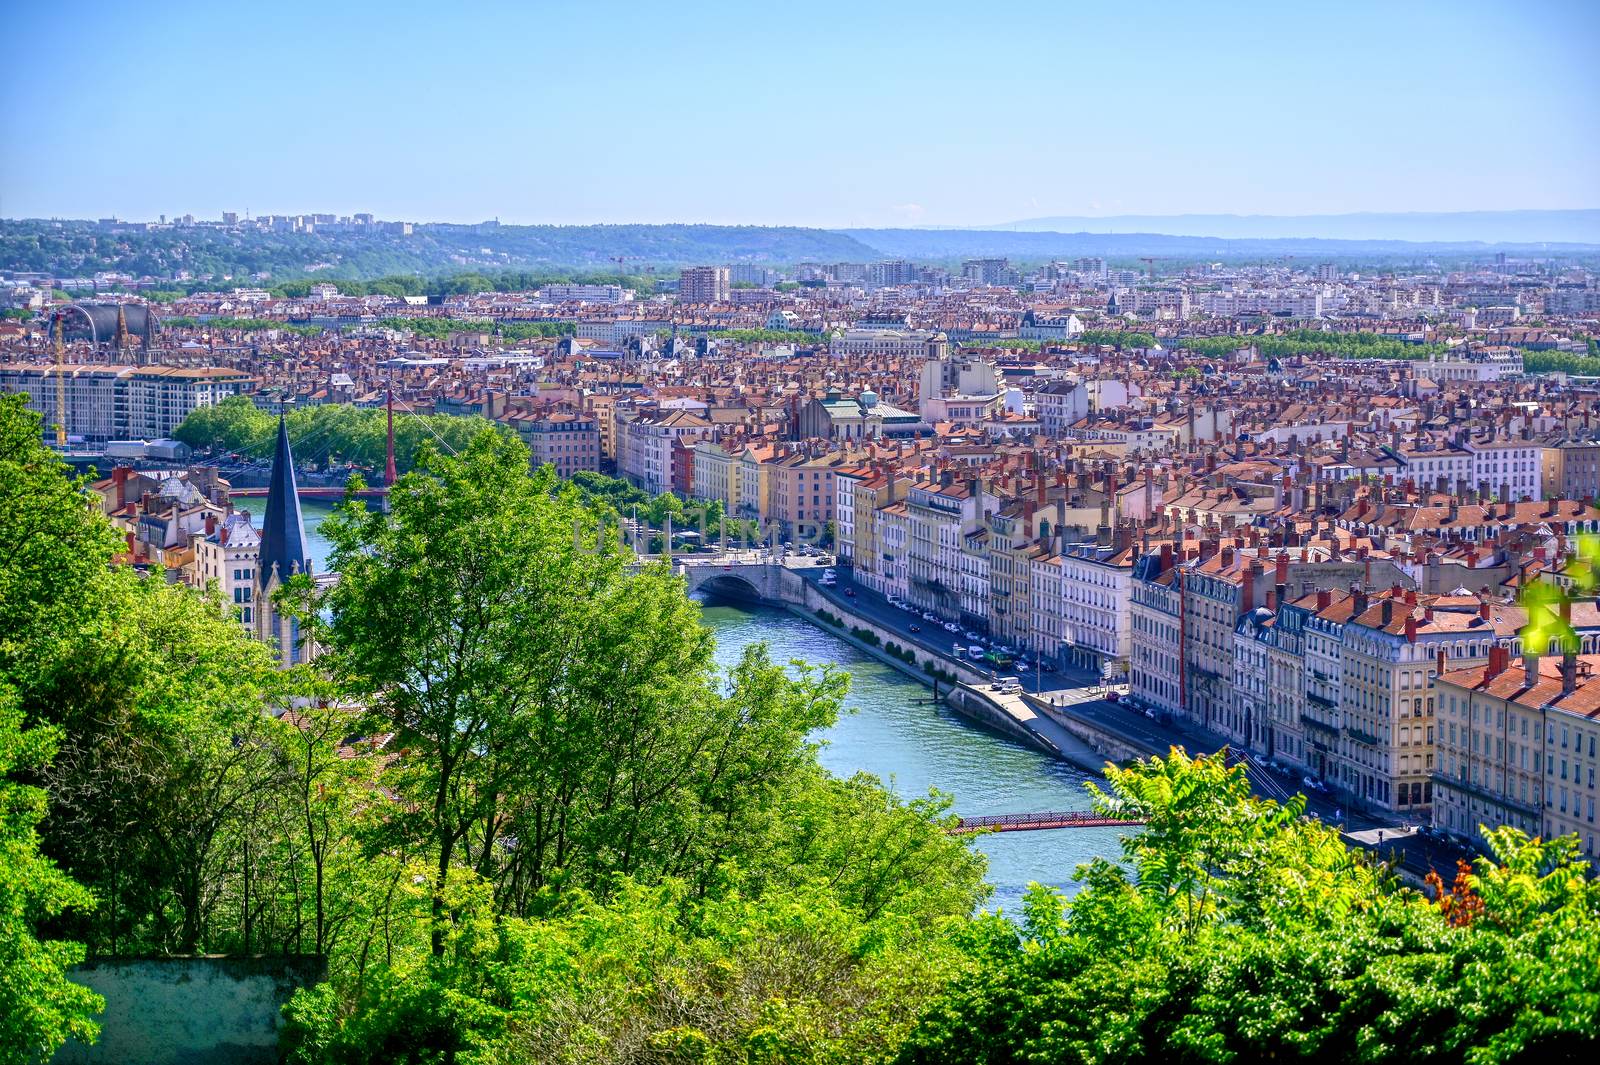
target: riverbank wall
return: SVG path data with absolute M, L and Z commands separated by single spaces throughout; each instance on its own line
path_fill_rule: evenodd
M 1031 694 L 1024 694 L 1024 698 L 1028 704 L 1083 742 L 1105 761 L 1121 762 L 1167 752 L 1148 749 L 1101 727 L 1072 713 L 1070 708 L 1054 706 L 1047 700 Z
M 1054 757 L 1066 760 L 1090 772 L 1099 772 L 1104 760 L 1091 748 L 1057 732 L 1053 738 L 1040 729 L 1036 711 L 1030 708 L 1008 706 L 984 690 L 991 679 L 988 674 L 952 657 L 905 641 L 906 637 L 852 610 L 845 597 L 828 595 L 821 587 L 786 569 L 782 574 L 779 604 L 795 615 L 851 643 L 855 647 L 922 684 L 931 686 L 936 696 L 961 715 Z M 914 662 L 889 649 L 902 647 L 913 653 Z

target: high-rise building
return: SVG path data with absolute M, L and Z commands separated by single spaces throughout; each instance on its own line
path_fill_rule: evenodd
M 1001 285 L 1011 283 L 1015 272 L 1011 270 L 1007 258 L 968 258 L 962 265 L 962 276 L 966 279 L 990 285 Z
M 694 267 L 683 270 L 680 276 L 678 294 L 680 303 L 708 303 L 727 302 L 730 292 L 730 278 L 728 267 Z

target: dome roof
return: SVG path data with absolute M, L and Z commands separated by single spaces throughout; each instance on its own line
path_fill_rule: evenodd
M 66 338 L 72 340 L 87 340 L 97 343 L 109 343 L 115 338 L 119 308 L 117 304 L 76 303 L 60 309 L 63 317 L 63 330 Z M 130 340 L 137 342 L 147 328 L 147 318 L 152 332 L 159 324 L 159 316 L 142 304 L 127 303 L 121 305 L 126 331 Z

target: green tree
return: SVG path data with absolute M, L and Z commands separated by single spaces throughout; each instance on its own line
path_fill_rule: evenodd
M 83 479 L 74 479 L 60 458 L 43 446 L 41 419 L 27 408 L 25 394 L 0 395 L 0 681 L 10 677 L 24 692 L 66 640 L 81 629 L 92 599 L 92 586 L 120 545 L 120 539 L 92 506 Z
M 95 890 L 103 902 L 82 932 L 96 948 L 193 951 L 218 944 L 213 918 L 225 894 L 249 885 L 248 830 L 257 799 L 281 782 L 280 723 L 265 712 L 285 697 L 266 647 L 247 639 L 221 602 L 119 570 L 100 580 L 92 628 L 63 652 L 34 690 L 36 713 L 62 729 L 61 750 L 45 776 L 52 799 L 46 839 L 48 850 Z
M 1148 819 L 1146 830 L 1126 838 L 1122 865 L 1099 860 L 1079 868 L 1080 891 L 1069 899 L 1038 887 L 1029 895 L 1021 928 L 997 918 L 981 918 L 958 935 L 973 966 L 950 983 L 898 1050 L 899 1062 L 1222 1062 L 1247 1060 L 1492 1062 L 1551 1058 L 1574 1060 L 1593 1052 L 1595 1004 L 1600 1001 L 1600 888 L 1580 871 L 1575 840 L 1537 841 L 1509 829 L 1490 834 L 1491 851 L 1459 887 L 1480 905 L 1464 905 L 1461 897 L 1428 899 L 1402 885 L 1383 868 L 1347 850 L 1336 832 L 1300 815 L 1297 803 L 1284 806 L 1251 797 L 1242 767 L 1227 768 L 1220 756 L 1192 760 L 1178 753 L 1108 772 L 1109 791 L 1094 790 L 1097 810 Z
M 17 780 L 16 775 L 42 771 L 54 753 L 56 731 L 42 727 L 26 728 L 13 692 L 0 684 L 0 1056 L 9 1061 L 45 1060 L 69 1037 L 92 1043 L 99 1030 L 92 1017 L 105 1007 L 100 996 L 66 978 L 67 967 L 84 959 L 82 944 L 41 936 L 39 926 L 70 908 L 88 910 L 94 897 L 39 852 L 38 824 L 47 808 L 45 791 Z

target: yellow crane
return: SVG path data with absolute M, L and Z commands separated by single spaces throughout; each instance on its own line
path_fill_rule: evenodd
M 64 359 L 63 324 L 62 316 L 58 313 L 54 317 L 54 353 L 56 373 L 56 389 L 55 406 L 56 422 L 55 431 L 57 447 L 64 450 L 67 444 L 65 383 L 66 372 Z

